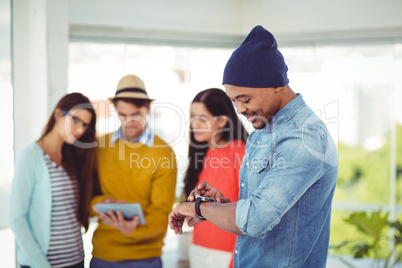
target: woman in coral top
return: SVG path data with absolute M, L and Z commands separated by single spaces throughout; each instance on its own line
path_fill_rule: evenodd
M 184 197 L 187 198 L 190 193 L 200 182 L 205 181 L 221 190 L 222 194 L 233 202 L 238 200 L 239 184 L 239 173 L 242 159 L 244 155 L 246 141 L 248 134 L 239 119 L 229 98 L 223 90 L 212 87 L 197 94 L 192 102 L 191 111 L 189 158 L 189 165 L 185 177 Z M 221 229 L 206 221 L 194 226 L 192 243 L 189 250 L 190 268 L 203 267 L 232 267 L 233 253 L 236 241 L 236 236 Z

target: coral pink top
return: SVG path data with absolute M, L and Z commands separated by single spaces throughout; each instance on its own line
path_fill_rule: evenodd
M 203 181 L 207 182 L 218 189 L 223 195 L 231 200 L 231 202 L 238 201 L 239 185 L 239 174 L 242 160 L 245 153 L 245 142 L 240 140 L 234 140 L 225 147 L 211 150 L 211 149 L 208 150 L 205 156 L 203 164 L 203 169 L 199 176 L 198 184 Z M 236 235 L 227 232 L 219 228 L 207 221 L 205 221 L 194 226 L 193 237 L 192 243 L 196 245 L 212 249 L 221 250 L 230 252 L 234 251 L 236 240 Z

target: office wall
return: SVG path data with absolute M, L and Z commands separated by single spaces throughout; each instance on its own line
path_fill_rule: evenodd
M 341 0 L 337 1 L 333 0 L 324 1 L 314 0 L 299 1 L 289 0 L 222 0 L 218 1 L 174 0 L 167 1 L 163 0 L 148 1 L 132 0 L 119 0 L 112 2 L 105 0 L 69 0 L 69 11 L 70 33 L 73 37 L 78 35 L 85 36 L 97 31 L 97 36 L 106 35 L 114 35 L 121 30 L 121 35 L 142 36 L 146 38 L 146 33 L 137 31 L 143 30 L 149 34 L 160 35 L 169 33 L 169 37 L 178 39 L 193 35 L 190 39 L 197 39 L 194 35 L 212 35 L 212 37 L 204 36 L 204 39 L 208 38 L 215 39 L 220 43 L 220 35 L 227 39 L 232 35 L 231 43 L 237 44 L 254 25 L 261 24 L 274 32 L 280 41 L 299 44 L 304 41 L 309 42 L 331 40 L 378 39 L 392 41 L 396 38 L 402 39 L 402 17 L 399 13 L 402 8 L 402 1 L 394 0 L 357 0 L 353 1 Z
M 207 0 L 203 1 L 193 0 L 173 0 L 169 1 L 163 0 L 144 1 L 138 0 L 118 0 L 114 1 L 102 0 L 88 0 L 84 1 L 76 0 L 69 0 L 69 14 L 70 24 L 91 25 L 99 25 L 117 27 L 122 27 L 142 29 L 210 33 L 222 33 L 237 34 L 240 28 L 242 12 L 238 0 Z
M 22 147 L 39 137 L 51 111 L 60 97 L 64 95 L 67 91 L 68 49 L 68 31 L 67 0 L 58 0 L 57 2 L 49 0 L 21 0 L 13 1 L 12 16 L 13 32 L 12 38 L 13 59 L 14 125 L 14 151 L 16 155 Z
M 288 0 L 241 0 L 245 18 L 241 29 L 242 33 L 247 32 L 250 26 L 260 23 L 266 24 L 267 27 L 274 28 L 276 32 L 281 34 L 288 33 L 330 32 L 361 30 L 372 30 L 397 28 L 402 29 L 402 19 L 401 15 L 402 5 L 402 1 L 394 0 L 355 0 L 351 1 L 345 0 L 328 0 L 324 1 L 316 0 L 306 0 L 302 1 Z

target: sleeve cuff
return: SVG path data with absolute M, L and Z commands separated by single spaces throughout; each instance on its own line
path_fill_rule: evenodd
M 242 233 L 244 235 L 250 235 L 245 231 L 247 230 L 248 214 L 250 206 L 250 203 L 251 201 L 247 199 L 242 199 L 237 202 L 236 211 L 236 224 L 239 229 Z
M 267 210 L 262 213 L 266 213 L 264 217 L 254 212 L 263 210 L 256 208 L 256 203 L 253 204 L 253 198 L 248 199 L 244 199 L 237 202 L 236 213 L 236 222 L 237 226 L 242 233 L 244 235 L 262 239 L 265 237 L 267 232 L 272 229 L 275 225 L 279 223 L 279 217 L 269 220 L 271 221 L 266 220 L 266 215 L 276 215 L 276 212 L 271 210 L 267 206 Z M 250 214 L 252 215 L 250 219 Z

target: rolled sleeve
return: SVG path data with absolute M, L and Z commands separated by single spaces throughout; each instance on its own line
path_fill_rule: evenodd
M 247 230 L 248 214 L 250 206 L 251 201 L 248 199 L 244 200 L 240 200 L 237 202 L 236 211 L 236 224 L 243 235 L 249 235 L 247 232 Z
M 261 238 L 264 238 L 266 233 L 279 223 L 281 218 L 285 212 L 289 210 L 296 200 L 296 195 L 292 193 L 289 189 L 278 183 L 273 181 L 269 185 L 261 187 L 252 194 L 250 198 L 238 201 L 236 211 L 236 223 L 238 227 L 244 235 Z

